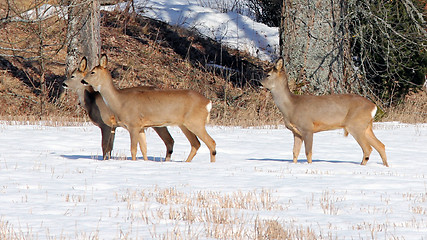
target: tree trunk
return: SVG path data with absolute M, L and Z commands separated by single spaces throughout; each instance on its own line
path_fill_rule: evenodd
M 69 5 L 68 16 L 68 27 L 67 38 L 68 42 L 66 64 L 66 73 L 67 75 L 76 67 L 83 56 L 86 56 L 88 60 L 88 67 L 91 68 L 97 64 L 101 49 L 100 26 L 100 6 L 98 0 L 93 0 L 89 2 L 82 0 L 72 0 Z
M 353 70 L 351 66 L 350 45 L 348 39 L 348 28 L 345 19 L 347 4 L 346 0 L 283 0 L 283 7 L 280 31 L 280 54 L 285 60 L 291 79 L 295 79 L 298 85 L 301 85 L 303 91 L 312 92 L 321 94 L 330 93 L 340 93 L 349 92 L 353 91 L 350 79 L 353 74 Z

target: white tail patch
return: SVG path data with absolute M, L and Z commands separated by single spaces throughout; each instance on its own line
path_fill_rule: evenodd
M 210 100 L 206 107 L 207 110 L 210 114 L 210 112 L 212 108 L 212 103 Z
M 210 119 L 210 112 L 212 108 L 212 103 L 210 100 L 209 102 L 206 106 L 206 108 L 208 112 L 207 118 L 206 119 L 206 123 L 209 123 Z
M 374 106 L 376 107 L 372 110 L 371 114 L 372 118 L 374 118 L 377 111 L 377 106 Z

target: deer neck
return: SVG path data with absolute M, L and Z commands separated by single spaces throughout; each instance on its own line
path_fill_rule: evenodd
M 88 86 L 80 88 L 76 91 L 77 93 L 80 105 L 84 107 L 87 111 L 88 110 L 88 106 L 90 103 L 91 96 L 95 94 L 95 92 L 91 86 Z
M 107 106 L 114 112 L 120 112 L 121 107 L 122 105 L 120 100 L 122 99 L 120 96 L 120 92 L 116 89 L 113 83 L 111 76 L 109 76 L 107 81 L 103 82 L 106 84 L 101 85 L 101 86 L 98 90 Z
M 85 92 L 86 92 L 85 88 L 78 88 L 76 92 L 78 97 L 79 103 L 82 106 L 86 108 L 85 99 Z
M 94 100 L 94 96 L 96 93 L 92 87 L 91 86 L 88 86 L 84 87 L 80 87 L 75 90 L 78 97 L 79 105 L 83 107 L 88 111 L 90 108 L 90 106 Z
M 284 80 L 277 84 L 274 88 L 270 89 L 270 91 L 272 95 L 274 101 L 280 110 L 283 114 L 285 118 L 288 118 L 291 113 L 292 113 L 293 109 L 293 103 L 294 95 L 290 90 L 288 84 L 287 79 L 284 79 Z

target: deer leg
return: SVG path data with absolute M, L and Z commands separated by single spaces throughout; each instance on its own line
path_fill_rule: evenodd
M 111 157 L 111 153 L 113 146 L 114 138 L 114 134 L 112 131 L 116 128 L 111 127 L 107 125 L 102 124 L 100 127 L 101 131 L 102 139 L 102 143 L 103 159 L 105 160 L 110 158 Z
M 113 147 L 115 136 L 115 131 L 116 127 L 112 127 L 110 131 L 110 136 L 108 140 L 107 146 L 109 147 L 107 148 L 109 153 L 108 155 L 108 159 L 112 158 L 111 157 L 111 153 L 113 149 Z
M 111 132 L 111 133 L 108 145 L 109 146 L 110 156 L 111 158 L 111 153 L 113 149 L 113 146 L 115 138 L 115 133 L 116 127 L 112 127 Z
M 313 137 L 313 133 L 311 132 L 306 132 L 304 133 L 303 134 L 303 140 L 305 148 L 306 158 L 307 156 L 307 161 L 308 163 L 312 163 L 312 153 Z
M 189 155 L 187 158 L 186 162 L 191 162 L 194 157 L 195 156 L 197 151 L 200 147 L 200 143 L 195 134 L 193 133 L 184 126 L 182 125 L 180 126 L 179 126 L 189 141 L 191 145 L 191 150 Z
M 363 153 L 363 158 L 361 164 L 362 165 L 366 165 L 369 159 L 369 157 L 372 151 L 372 148 L 367 139 L 365 134 L 367 129 L 362 130 L 358 129 L 354 130 L 355 129 L 349 129 L 350 134 L 353 136 L 358 143 L 362 149 Z
M 139 133 L 139 143 L 140 149 L 142 153 L 143 157 L 143 158 L 146 162 L 148 160 L 147 153 L 147 143 L 146 138 L 145 129 L 142 129 Z
M 139 140 L 139 132 L 134 130 L 129 130 L 131 143 L 131 152 L 132 160 L 136 160 L 137 149 Z
M 153 127 L 153 128 L 157 133 L 161 139 L 162 139 L 166 146 L 166 154 L 165 161 L 170 161 L 171 157 L 171 155 L 173 152 L 174 140 L 166 127 Z
M 387 159 L 385 151 L 385 145 L 380 141 L 376 138 L 372 129 L 372 125 L 370 125 L 367 130 L 366 133 L 367 139 L 369 144 L 375 148 L 376 150 L 380 155 L 382 159 L 383 163 L 386 167 L 389 167 L 387 161 Z
M 301 137 L 301 136 L 294 134 L 294 138 L 293 155 L 293 162 L 296 163 L 297 163 L 298 156 L 300 152 L 301 146 L 303 141 Z
M 201 131 L 200 135 L 196 135 L 206 144 L 210 151 L 210 162 L 212 162 L 212 163 L 216 161 L 216 143 L 210 136 L 204 128 Z
M 217 160 L 215 159 L 216 153 L 216 144 L 215 142 L 207 132 L 204 125 L 200 124 L 195 124 L 190 127 L 186 127 L 204 142 L 209 149 L 210 151 L 210 162 L 214 162 Z

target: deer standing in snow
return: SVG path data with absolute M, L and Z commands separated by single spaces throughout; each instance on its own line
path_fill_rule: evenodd
M 144 160 L 147 160 L 147 151 L 145 131 L 145 127 L 164 126 L 168 126 L 175 125 L 179 126 L 190 142 L 191 146 L 191 150 L 186 161 L 190 163 L 200 146 L 199 138 L 206 144 L 210 151 L 210 161 L 215 163 L 216 147 L 216 143 L 207 132 L 205 126 L 209 120 L 209 116 L 212 105 L 211 101 L 197 92 L 190 90 L 168 90 L 146 91 L 139 92 L 135 91 L 125 93 L 116 89 L 113 83 L 111 75 L 107 68 L 108 59 L 106 55 L 102 55 L 98 66 L 94 67 L 85 77 L 81 82 L 84 84 L 93 86 L 94 90 L 99 92 L 107 105 L 118 118 L 118 122 L 126 128 L 130 134 L 132 160 L 136 160 L 137 148 L 139 144 Z
M 81 82 L 88 72 L 87 65 L 87 61 L 86 57 L 83 57 L 78 67 L 71 74 L 68 79 L 63 82 L 62 86 L 66 89 L 70 89 L 76 91 L 80 104 L 84 107 L 88 114 L 91 121 L 101 129 L 102 142 L 101 142 L 103 154 L 103 159 L 107 159 L 111 157 L 115 135 L 115 130 L 117 126 L 116 117 L 112 111 L 108 108 L 99 92 L 94 91 L 93 87 L 83 85 Z M 173 150 L 174 141 L 166 127 L 152 127 L 154 129 L 166 145 L 166 155 L 165 160 L 170 161 Z M 140 87 L 136 87 L 123 89 L 119 90 L 123 92 L 134 91 L 138 91 L 155 90 L 155 88 L 150 86 L 142 86 Z
M 267 77 L 261 80 L 261 84 L 271 92 L 274 102 L 282 113 L 286 127 L 294 134 L 293 160 L 296 164 L 302 143 L 304 142 L 306 155 L 308 163 L 312 163 L 312 154 L 313 134 L 317 132 L 342 128 L 344 128 L 346 137 L 350 133 L 356 140 L 362 149 L 363 153 L 362 165 L 366 165 L 372 151 L 372 147 L 376 149 L 381 156 L 383 164 L 388 167 L 384 144 L 377 139 L 372 130 L 373 119 L 377 110 L 376 105 L 365 98 L 354 94 L 341 94 L 320 96 L 300 95 L 296 95 L 291 92 L 288 86 L 288 74 L 285 68 L 283 59 L 281 57 L 272 69 L 268 72 Z

